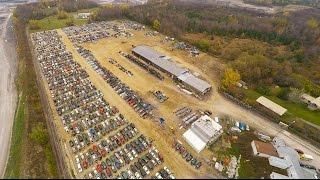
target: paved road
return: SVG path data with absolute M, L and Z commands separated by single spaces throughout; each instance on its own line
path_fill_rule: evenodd
M 286 144 L 294 148 L 300 149 L 306 153 L 313 156 L 314 160 L 307 163 L 314 165 L 314 166 L 320 169 L 320 150 L 308 142 L 301 138 L 295 135 L 283 130 L 276 124 L 259 115 L 237 105 L 232 102 L 221 95 L 219 93 L 215 98 L 213 105 L 217 112 L 222 114 L 226 114 L 230 115 L 236 119 L 245 122 L 250 126 L 260 131 L 273 136 L 276 135 L 281 138 L 285 140 Z
M 16 105 L 17 98 L 17 94 L 14 81 L 15 76 L 16 72 L 16 67 L 17 62 L 14 42 L 15 42 L 12 35 L 11 22 L 9 19 L 10 16 L 9 13 L 2 13 L 1 15 L 6 17 L 5 21 L 1 23 L 0 36 L 0 178 L 4 176 L 4 172 L 6 164 L 8 157 L 10 145 L 11 133 Z

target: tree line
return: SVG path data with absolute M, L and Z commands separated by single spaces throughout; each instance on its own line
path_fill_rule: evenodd
M 306 11 L 293 12 L 292 14 L 283 14 L 267 15 L 251 11 L 247 11 L 192 1 L 184 1 L 180 0 L 172 1 L 160 1 L 152 0 L 144 5 L 130 7 L 124 6 L 114 6 L 102 7 L 91 17 L 91 21 L 99 21 L 124 18 L 132 20 L 154 27 L 154 22 L 158 22 L 156 30 L 179 39 L 186 33 L 202 33 L 212 38 L 198 40 L 192 43 L 200 49 L 207 52 L 217 51 L 211 47 L 210 41 L 217 36 L 229 38 L 245 38 L 254 39 L 268 43 L 274 46 L 284 46 L 288 53 L 281 56 L 273 56 L 271 51 L 267 57 L 265 54 L 253 53 L 245 54 L 241 51 L 234 51 L 237 53 L 231 62 L 232 67 L 236 68 L 244 79 L 250 84 L 254 86 L 263 85 L 267 86 L 274 84 L 286 87 L 295 87 L 303 89 L 315 96 L 320 96 L 320 70 L 318 56 L 320 52 L 320 32 L 318 24 L 320 20 L 320 10 L 314 9 Z M 224 54 L 223 58 L 229 54 Z

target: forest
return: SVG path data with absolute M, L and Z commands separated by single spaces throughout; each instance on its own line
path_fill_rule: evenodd
M 154 0 L 144 5 L 131 7 L 121 6 L 110 6 L 100 8 L 92 17 L 91 21 L 99 21 L 103 20 L 125 18 L 137 21 L 141 23 L 153 26 L 155 21 L 159 21 L 159 26 L 153 28 L 159 31 L 166 34 L 192 43 L 202 50 L 220 58 L 235 68 L 239 70 L 241 77 L 253 87 L 276 85 L 283 87 L 292 87 L 301 89 L 315 96 L 320 96 L 320 62 L 319 58 L 320 46 L 320 9 L 311 9 L 292 12 L 284 12 L 273 15 L 264 14 L 252 11 L 246 11 L 228 7 L 222 7 L 212 4 L 203 3 L 179 0 L 173 1 L 156 1 Z M 187 37 L 190 35 L 201 34 L 201 39 Z M 260 45 L 265 43 L 265 47 Z
M 244 0 L 245 3 L 257 5 L 268 6 L 276 5 L 279 6 L 283 6 L 292 4 L 297 5 L 301 5 L 313 7 L 318 8 L 320 8 L 320 2 L 317 0 Z

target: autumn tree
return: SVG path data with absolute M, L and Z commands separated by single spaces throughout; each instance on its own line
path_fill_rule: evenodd
M 152 24 L 152 28 L 156 30 L 159 30 L 160 26 L 161 25 L 159 20 L 155 19 L 156 20 L 153 20 Z
M 228 88 L 228 89 L 232 86 L 236 85 L 237 82 L 240 81 L 241 78 L 239 72 L 231 68 L 227 68 L 224 73 L 222 81 L 222 85 L 224 88 Z
M 308 27 L 312 29 L 316 29 L 319 25 L 318 21 L 314 18 L 312 18 L 308 20 L 307 23 Z

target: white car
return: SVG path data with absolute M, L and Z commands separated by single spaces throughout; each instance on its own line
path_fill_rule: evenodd
M 140 179 L 141 177 L 140 173 L 139 172 L 135 172 L 135 174 L 134 174 L 137 179 Z
M 135 150 L 133 148 L 132 151 L 131 151 L 134 157 L 136 158 L 138 156 Z
M 153 145 L 152 150 L 154 150 L 157 154 L 159 152 Z
M 127 155 L 129 158 L 131 162 L 133 159 L 134 159 L 130 152 L 128 152 Z
M 158 172 L 154 175 L 159 179 L 163 179 L 159 172 Z
M 155 167 L 157 164 L 157 163 L 153 158 L 151 161 L 154 165 Z
M 172 174 L 170 170 L 165 166 L 164 165 L 164 170 L 168 172 L 166 173 L 170 174 L 168 175 Z
M 161 162 L 158 157 L 155 157 L 156 160 L 158 164 L 161 164 Z
M 84 155 L 85 154 L 81 153 L 79 154 L 81 159 L 83 160 L 84 159 Z
M 174 175 L 172 174 L 168 176 L 170 177 L 168 178 L 172 179 L 176 179 Z
M 77 154 L 75 157 L 77 165 L 79 162 L 80 164 L 80 160 Z
M 143 166 L 143 168 L 145 171 L 148 176 L 150 173 L 149 169 L 145 166 Z
M 88 175 L 89 179 L 93 179 L 93 175 L 91 171 Z
M 80 163 L 77 164 L 78 170 L 78 172 L 81 173 L 82 172 L 82 168 L 80 164 Z

